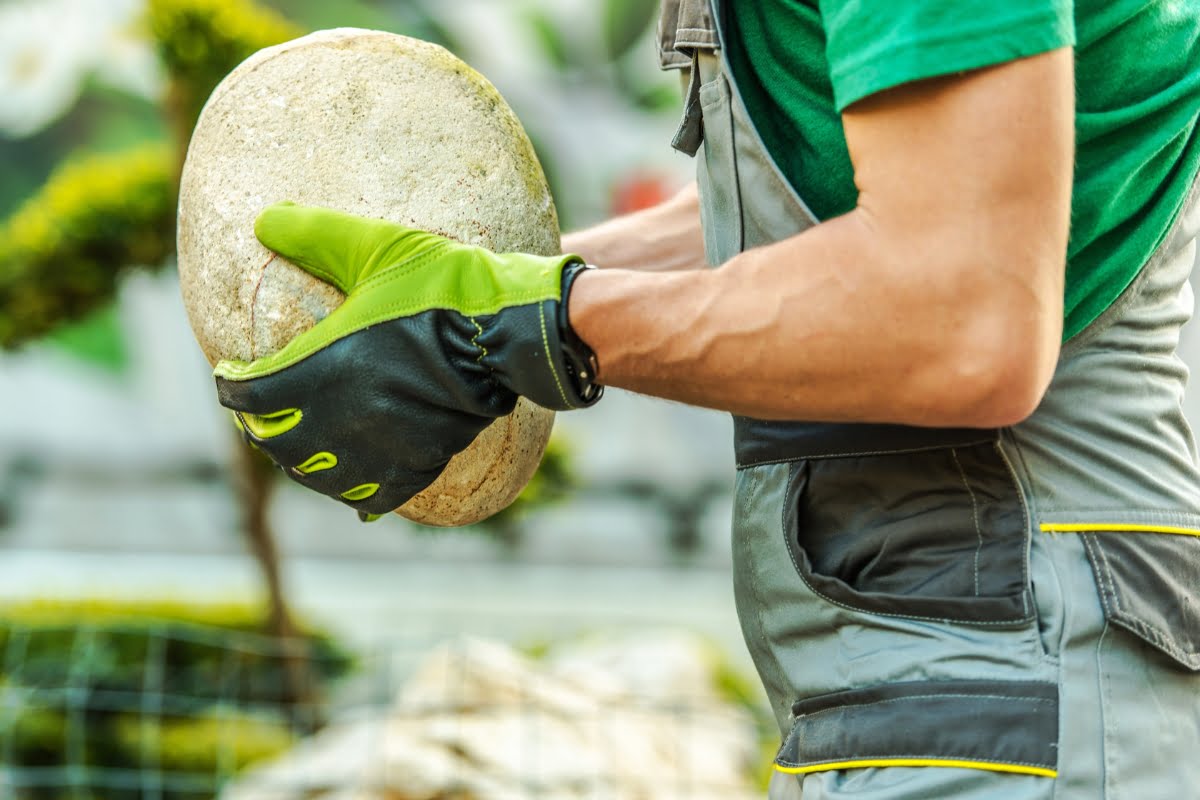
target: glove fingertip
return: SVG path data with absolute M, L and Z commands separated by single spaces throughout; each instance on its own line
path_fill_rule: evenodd
M 223 381 L 236 381 L 247 372 L 251 365 L 251 362 L 229 359 L 231 360 L 219 360 L 213 370 L 212 375 L 219 383 Z
M 216 386 L 218 401 L 222 406 L 235 412 L 253 412 L 253 399 L 256 392 L 251 382 L 236 379 L 239 373 L 250 365 L 243 362 L 219 362 L 213 373 Z
M 297 210 L 303 208 L 291 201 L 281 201 L 268 206 L 261 211 L 255 220 L 254 227 L 256 238 L 267 248 L 278 252 L 281 244 L 280 239 Z

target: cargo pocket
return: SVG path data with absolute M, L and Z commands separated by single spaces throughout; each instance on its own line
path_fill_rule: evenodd
M 809 588 L 829 602 L 860 612 L 909 618 L 985 625 L 1026 624 L 1035 617 L 1028 571 L 1030 523 L 1020 488 L 997 442 L 991 441 L 919 451 L 811 458 L 795 463 L 790 485 L 784 525 L 794 566 Z
M 901 766 L 953 767 L 1050 777 L 1057 776 L 1059 693 L 1055 683 L 1028 681 L 922 681 L 843 691 L 802 700 L 793 705 L 794 724 L 773 762 L 778 772 L 798 774 L 858 768 Z
M 1147 530 L 1142 526 L 1103 526 L 1104 530 L 1087 530 L 1088 526 L 1047 526 L 1044 530 L 1077 530 L 1082 537 L 1097 584 L 1105 615 L 1109 622 L 1134 634 L 1191 672 L 1200 672 L 1200 536 Z

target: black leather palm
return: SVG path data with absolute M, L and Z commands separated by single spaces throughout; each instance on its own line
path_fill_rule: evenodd
M 261 439 L 246 426 L 246 437 L 300 483 L 347 504 L 364 514 L 389 513 L 435 481 L 453 455 L 466 448 L 491 421 L 512 411 L 519 393 L 546 407 L 559 410 L 590 405 L 598 397 L 578 387 L 562 357 L 556 300 L 502 309 L 498 314 L 471 318 L 454 311 L 437 309 L 377 324 L 343 337 L 297 363 L 269 376 L 239 381 L 216 378 L 220 403 L 238 412 L 264 416 L 286 409 L 298 409 L 302 415 L 298 425 L 279 435 Z M 304 475 L 295 468 L 322 451 L 337 457 L 335 467 Z M 367 482 L 380 484 L 375 494 L 359 501 L 347 500 L 340 495 Z

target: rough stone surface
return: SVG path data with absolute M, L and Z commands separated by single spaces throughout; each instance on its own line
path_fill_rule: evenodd
M 645 637 L 625 643 L 615 640 L 551 653 L 538 663 L 497 642 L 467 638 L 431 651 L 404 686 L 394 708 L 381 718 L 340 723 L 324 730 L 274 762 L 250 771 L 231 786 L 222 800 L 332 800 L 343 797 L 377 797 L 392 800 L 594 800 L 746 800 L 761 796 L 748 777 L 760 755 L 752 720 L 745 710 L 725 702 L 713 688 L 714 672 L 696 668 L 711 661 L 706 643 L 694 636 L 668 634 L 666 645 L 653 644 Z M 703 685 L 686 696 L 679 687 L 693 684 L 703 671 Z
M 189 149 L 181 183 L 178 242 L 181 287 L 192 328 L 208 361 L 269 355 L 331 312 L 343 299 L 339 292 L 263 248 L 253 236 L 253 221 L 265 206 L 286 199 L 399 222 L 495 250 L 553 254 L 560 250 L 557 216 L 541 167 L 518 120 L 491 84 L 441 47 L 395 34 L 353 29 L 320 32 L 256 53 L 219 84 L 201 115 Z M 497 421 L 452 461 L 438 481 L 397 510 L 406 517 L 431 525 L 462 525 L 485 518 L 511 503 L 537 467 L 553 422 L 553 413 L 522 400 L 513 414 Z

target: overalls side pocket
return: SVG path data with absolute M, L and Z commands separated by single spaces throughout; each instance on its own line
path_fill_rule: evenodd
M 842 607 L 875 614 L 978 625 L 1027 624 L 1034 616 L 1028 573 L 1029 518 L 1020 489 L 995 440 L 912 452 L 813 458 L 796 464 L 784 523 L 789 551 L 799 576 L 815 593 Z

